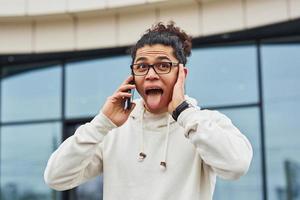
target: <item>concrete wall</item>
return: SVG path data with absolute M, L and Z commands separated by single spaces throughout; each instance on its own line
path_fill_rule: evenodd
M 172 20 L 194 37 L 205 36 L 214 34 L 240 30 L 280 22 L 286 21 L 300 17 L 300 0 L 294 0 L 186 0 L 184 1 L 174 0 L 82 0 L 0 0 L 0 54 L 24 53 L 54 52 L 75 50 L 94 49 L 128 45 L 132 44 L 140 37 L 142 33 L 154 23 L 160 21 L 166 22 Z

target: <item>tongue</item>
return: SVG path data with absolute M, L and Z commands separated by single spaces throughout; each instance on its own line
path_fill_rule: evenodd
M 161 99 L 162 95 L 162 93 L 161 93 L 155 92 L 157 93 L 151 93 L 148 95 L 147 96 L 147 100 L 146 100 L 148 105 L 150 109 L 154 109 L 158 108 L 158 107 L 160 104 Z

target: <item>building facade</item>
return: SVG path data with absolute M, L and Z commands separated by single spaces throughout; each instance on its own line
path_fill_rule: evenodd
M 125 52 L 141 35 L 145 30 L 158 21 L 166 22 L 172 20 L 194 37 L 192 54 L 187 63 L 189 73 L 186 84 L 186 90 L 188 95 L 196 98 L 202 108 L 215 109 L 229 116 L 234 124 L 247 136 L 253 145 L 254 155 L 248 174 L 237 181 L 226 181 L 218 179 L 214 196 L 215 200 L 253 199 L 258 200 L 300 200 L 300 146 L 300 115 L 300 0 L 189 0 L 185 1 L 173 0 L 166 1 L 154 0 L 84 0 L 0 0 L 0 65 L 1 69 L 0 112 L 0 178 L 1 200 L 43 199 L 48 200 L 102 199 L 102 178 L 98 177 L 70 191 L 56 192 L 47 187 L 43 180 L 43 172 L 50 154 L 57 148 L 62 141 L 74 133 L 79 125 L 91 120 L 99 111 L 105 100 L 118 86 L 130 72 L 130 56 Z

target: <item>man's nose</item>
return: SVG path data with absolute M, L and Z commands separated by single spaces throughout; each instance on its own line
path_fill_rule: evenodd
M 159 77 L 157 73 L 155 71 L 153 67 L 150 67 L 148 72 L 146 76 L 146 79 L 158 79 Z

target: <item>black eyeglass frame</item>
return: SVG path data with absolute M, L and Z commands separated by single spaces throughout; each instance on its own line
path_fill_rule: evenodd
M 132 64 L 130 66 L 131 70 L 133 75 L 138 76 L 146 76 L 148 73 L 151 67 L 152 69 L 153 67 L 154 72 L 159 75 L 163 74 L 167 74 L 171 72 L 172 67 L 178 67 L 180 63 L 181 62 L 176 63 L 170 62 L 160 62 L 152 64 L 147 64 L 148 68 L 145 74 L 141 75 L 138 75 L 134 73 L 133 67 L 134 65 L 138 65 L 142 63 Z M 169 63 L 171 66 L 168 72 L 159 73 L 155 70 L 154 66 L 157 64 L 159 64 L 160 63 Z M 143 64 L 145 64 L 144 62 Z

